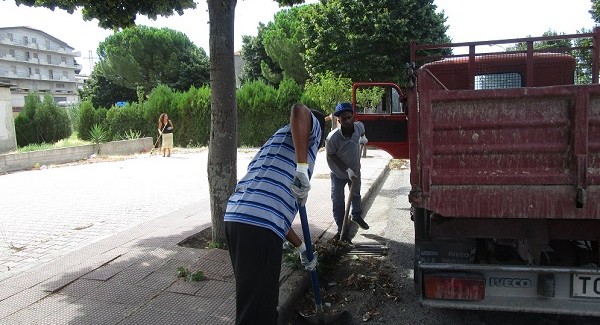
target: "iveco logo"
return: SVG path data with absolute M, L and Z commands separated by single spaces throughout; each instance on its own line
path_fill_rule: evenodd
M 525 278 L 519 279 L 521 278 L 506 278 L 494 277 L 490 277 L 489 280 L 489 286 L 494 287 L 500 287 L 523 288 L 528 288 L 532 286 L 532 281 L 529 279 Z

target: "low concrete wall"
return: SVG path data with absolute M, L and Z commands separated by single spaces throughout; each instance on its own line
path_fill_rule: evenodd
M 61 164 L 86 159 L 94 154 L 105 155 L 126 155 L 149 151 L 153 145 L 153 139 L 149 137 L 139 139 L 116 141 L 94 145 L 86 145 L 55 149 L 43 150 L 20 153 L 0 154 L 0 173 L 3 173 L 32 168 L 37 164 L 42 165 Z

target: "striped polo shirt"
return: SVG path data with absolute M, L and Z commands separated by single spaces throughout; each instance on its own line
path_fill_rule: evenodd
M 288 124 L 280 129 L 268 139 L 248 165 L 247 174 L 238 182 L 234 193 L 228 201 L 224 220 L 230 222 L 240 222 L 270 229 L 283 239 L 289 230 L 298 210 L 296 199 L 290 188 L 293 181 L 296 169 L 295 152 L 293 145 L 290 125 Z M 320 125 L 316 117 L 311 112 L 312 120 L 312 129 L 310 135 L 308 153 L 309 179 L 312 175 L 321 137 Z

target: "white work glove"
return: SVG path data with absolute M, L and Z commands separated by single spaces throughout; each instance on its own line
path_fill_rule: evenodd
M 345 171 L 348 173 L 348 177 L 351 181 L 353 178 L 357 178 L 357 176 L 355 172 L 350 168 L 349 168 Z
M 160 135 L 161 133 L 162 135 L 162 130 L 161 129 L 157 129 Z
M 308 164 L 304 163 L 298 163 L 296 169 L 296 171 L 293 182 L 291 186 L 291 190 L 294 195 L 301 206 L 304 206 L 307 200 L 308 194 L 311 187 L 308 175 Z
M 359 140 L 359 144 L 364 145 L 366 145 L 368 142 L 368 140 L 365 135 L 362 135 Z
M 299 254 L 301 263 L 305 268 L 308 271 L 315 271 L 318 263 L 318 256 L 316 252 L 313 252 L 313 257 L 312 261 L 309 261 L 307 256 L 306 253 L 306 247 L 304 241 L 298 248 L 297 246 L 297 250 Z

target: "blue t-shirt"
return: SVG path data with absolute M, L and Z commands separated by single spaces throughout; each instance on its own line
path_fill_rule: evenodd
M 248 165 L 247 173 L 238 183 L 234 193 L 229 199 L 224 217 L 224 221 L 245 223 L 270 229 L 284 240 L 298 211 L 296 199 L 290 188 L 293 181 L 296 169 L 295 152 L 291 132 L 291 128 L 289 124 L 280 129 L 268 139 Z M 308 151 L 309 177 L 311 177 L 322 134 L 319 123 L 315 116 L 311 114 L 312 118 L 312 129 L 310 135 Z

